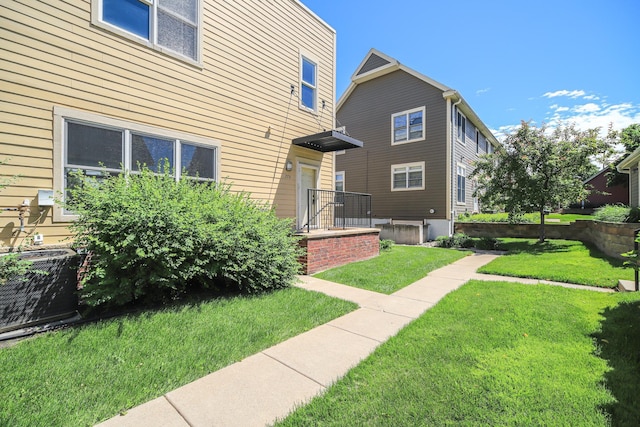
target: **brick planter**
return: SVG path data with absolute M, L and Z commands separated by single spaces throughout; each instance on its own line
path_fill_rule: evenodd
M 352 230 L 341 230 L 321 232 L 314 232 L 307 234 L 301 234 L 300 246 L 306 249 L 306 254 L 299 260 L 303 267 L 303 274 L 313 274 L 320 271 L 339 266 L 352 262 L 368 259 L 379 255 L 379 229 L 354 229 Z

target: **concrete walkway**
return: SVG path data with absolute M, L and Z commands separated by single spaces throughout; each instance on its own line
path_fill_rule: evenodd
M 498 256 L 490 254 L 475 254 L 432 272 L 427 276 L 391 295 L 387 295 L 342 285 L 302 275 L 299 287 L 357 303 L 361 308 L 265 350 L 189 384 L 102 423 L 100 427 L 152 426 L 156 427 L 235 426 L 249 427 L 269 425 L 322 392 L 370 354 L 380 345 L 439 301 L 445 295 L 461 286 L 470 279 L 491 280 L 512 280 L 504 277 L 477 274 L 476 270 Z M 527 279 L 513 279 L 525 283 Z

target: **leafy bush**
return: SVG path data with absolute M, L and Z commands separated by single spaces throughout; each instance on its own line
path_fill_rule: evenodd
M 0 285 L 5 284 L 10 277 L 14 276 L 25 276 L 25 274 L 31 270 L 32 262 L 20 258 L 20 252 L 16 253 L 11 253 L 0 256 Z
M 76 174 L 78 185 L 71 190 L 67 207 L 79 216 L 72 225 L 77 245 L 86 249 L 91 256 L 90 267 L 82 279 L 82 296 L 89 305 L 122 305 L 132 302 L 161 302 L 177 297 L 191 287 L 230 287 L 247 293 L 290 286 L 299 270 L 298 258 L 300 251 L 289 220 L 278 219 L 272 209 L 242 193 L 231 193 L 229 185 L 218 183 L 200 183 L 186 178 L 176 182 L 164 165 L 164 172 L 157 174 L 144 167 L 139 174 L 124 174 L 97 179 Z
M 483 237 L 479 238 L 473 239 L 475 248 L 482 250 L 495 250 L 497 247 L 498 242 L 495 238 L 491 237 Z
M 539 219 L 539 213 L 532 213 L 522 214 L 514 216 L 507 213 L 482 213 L 480 214 L 475 214 L 471 215 L 467 214 L 461 214 L 458 218 L 458 222 L 469 222 L 488 223 L 486 222 L 504 223 L 508 222 L 513 223 L 513 221 L 520 223 L 536 223 Z
M 632 208 L 622 205 L 605 205 L 595 211 L 593 215 L 596 220 L 606 222 L 622 223 L 626 222 L 631 223 L 639 222 L 640 218 L 640 210 L 636 207 Z
M 447 248 L 469 248 L 474 247 L 474 243 L 473 239 L 466 235 L 462 233 L 457 233 L 450 237 L 446 236 L 440 236 L 436 238 L 436 241 L 440 247 Z
M 396 243 L 392 240 L 388 239 L 381 239 L 379 245 L 380 243 L 380 251 L 387 251 L 391 250 L 393 246 Z

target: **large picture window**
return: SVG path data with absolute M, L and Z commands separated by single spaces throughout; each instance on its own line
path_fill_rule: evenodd
M 200 15 L 199 0 L 94 0 L 94 9 L 98 14 L 97 23 L 121 34 L 147 43 L 151 46 L 164 51 L 168 51 L 198 62 Z
M 56 131 L 54 139 L 55 155 L 56 159 L 54 185 L 59 193 L 64 194 L 65 190 L 73 185 L 71 172 L 78 171 L 97 177 L 122 173 L 123 170 L 135 172 L 143 165 L 156 172 L 160 172 L 160 168 L 166 161 L 176 179 L 185 178 L 201 181 L 217 181 L 218 145 L 201 137 L 193 136 L 167 130 L 60 108 L 56 108 L 54 112 Z M 69 220 L 73 217 L 63 218 L 70 213 L 63 213 L 56 220 Z
M 422 140 L 425 138 L 425 128 L 424 124 L 425 118 L 425 107 L 415 109 L 397 113 L 392 115 L 392 144 L 399 144 L 412 142 Z
M 419 162 L 415 163 L 394 165 L 391 166 L 392 178 L 392 191 L 421 190 L 425 188 L 424 183 L 424 176 L 425 162 Z

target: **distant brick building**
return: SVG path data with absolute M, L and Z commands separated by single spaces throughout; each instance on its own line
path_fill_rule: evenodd
M 609 169 L 605 168 L 585 181 L 585 185 L 591 185 L 593 193 L 585 200 L 584 205 L 585 208 L 594 208 L 609 204 L 620 204 L 629 205 L 629 191 L 628 180 L 624 183 L 609 187 L 607 185 L 607 173 Z

